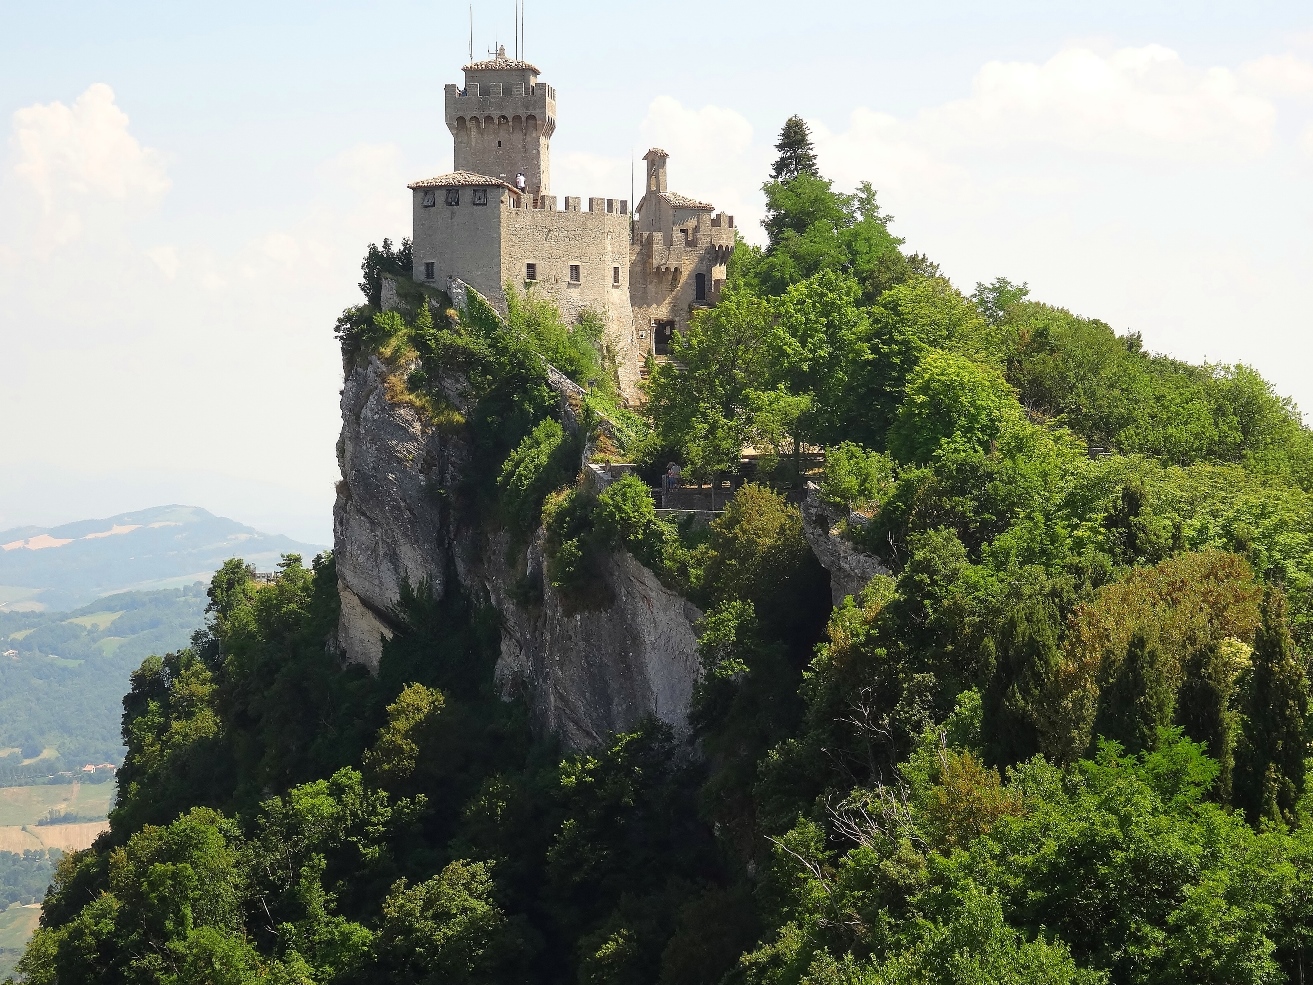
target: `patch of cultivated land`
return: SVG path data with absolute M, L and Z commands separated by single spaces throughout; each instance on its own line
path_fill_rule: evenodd
M 40 905 L 16 905 L 0 912 L 0 978 L 8 976 L 26 944 L 37 927 L 41 911 Z
M 54 814 L 76 815 L 82 818 L 101 818 L 107 815 L 114 789 L 113 782 L 92 784 L 81 783 L 0 788 L 0 827 L 21 826 L 34 826 L 41 818 Z
M 108 829 L 108 820 L 49 825 L 0 826 L 0 851 L 16 853 L 46 849 L 58 849 L 65 852 L 80 851 L 89 847 L 100 833 Z

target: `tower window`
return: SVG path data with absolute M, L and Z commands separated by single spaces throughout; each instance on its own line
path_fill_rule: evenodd
M 473 190 L 473 204 L 476 206 L 487 206 L 488 202 L 488 190 L 485 188 L 477 188 Z
M 706 301 L 706 277 L 705 273 L 697 273 L 695 281 L 695 301 Z
M 497 145 L 498 149 L 502 147 L 502 141 L 498 140 Z
M 460 190 L 457 188 L 448 188 L 445 194 L 445 204 L 450 207 L 460 206 Z
M 435 280 L 435 262 L 424 262 L 424 279 L 430 281 Z
M 613 286 L 617 287 L 621 286 L 621 266 L 613 266 Z
M 537 270 L 536 263 L 526 263 L 526 272 L 525 279 L 528 281 L 537 281 Z
M 577 264 L 571 264 L 569 267 L 569 281 L 576 284 L 581 283 L 581 267 Z
M 422 207 L 427 208 L 432 208 L 436 206 L 436 194 L 435 190 L 429 189 L 424 192 L 422 198 Z

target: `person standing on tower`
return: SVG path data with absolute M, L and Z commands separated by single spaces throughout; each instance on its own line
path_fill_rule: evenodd
M 522 194 L 526 192 L 526 176 L 521 172 L 517 173 L 515 181 L 517 190 Z

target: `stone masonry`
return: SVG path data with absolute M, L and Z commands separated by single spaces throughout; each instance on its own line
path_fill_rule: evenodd
M 414 277 L 443 288 L 456 279 L 469 283 L 505 314 L 505 289 L 531 290 L 554 301 L 569 321 L 590 309 L 605 321 L 607 341 L 616 356 L 622 391 L 635 400 L 640 371 L 650 354 L 663 355 L 674 332 L 686 329 L 691 313 L 715 303 L 725 278 L 725 263 L 736 239 L 733 217 L 714 213 L 714 206 L 668 191 L 666 152 L 654 148 L 647 156 L 647 189 L 636 221 L 627 201 L 607 198 L 558 198 L 550 193 L 550 140 L 556 126 L 556 93 L 538 80 L 539 70 L 529 63 L 506 58 L 503 48 L 495 59 L 465 65 L 465 87 L 446 86 L 445 118 L 454 140 L 455 172 L 412 183 Z

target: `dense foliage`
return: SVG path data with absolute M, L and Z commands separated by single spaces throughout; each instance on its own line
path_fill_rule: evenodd
M 817 172 L 804 129 L 791 120 L 767 194 L 769 246 L 737 249 L 722 303 L 696 318 L 648 380 L 647 430 L 629 449 L 702 479 L 737 469 L 745 445 L 768 453 L 760 470 L 707 526 L 658 516 L 645 482 L 632 474 L 599 489 L 576 479 L 583 446 L 598 443 L 614 401 L 601 337 L 517 296 L 505 321 L 475 297 L 459 315 L 422 290 L 399 311 L 353 308 L 338 325 L 347 359 L 378 356 L 395 376 L 388 395 L 465 438 L 475 467 L 448 507 L 509 534 L 511 552 L 543 548 L 548 584 L 517 584 L 513 604 L 533 610 L 551 590 L 570 616 L 609 603 L 608 566 L 625 550 L 702 610 L 691 736 L 654 721 L 589 753 L 567 755 L 531 730 L 523 701 L 499 692 L 500 615 L 486 600 L 406 585 L 377 676 L 340 668 L 323 646 L 337 609 L 333 560 L 288 558 L 271 585 L 233 561 L 211 583 L 208 625 L 189 649 L 144 662 L 124 703 L 125 760 L 109 834 L 91 851 L 64 858 L 21 970 L 29 982 L 484 982 L 790 985 L 929 983 L 1269 983 L 1301 981 L 1313 922 L 1313 800 L 1306 790 L 1310 698 L 1304 653 L 1313 634 L 1310 437 L 1293 408 L 1247 367 L 1194 367 L 1144 353 L 1138 339 L 1041 303 L 1002 277 L 964 297 L 924 258 L 904 255 L 869 187 L 842 195 Z M 840 536 L 888 570 L 836 607 L 807 536 Z M 809 478 L 833 525 L 810 532 L 796 501 Z M 549 363 L 586 389 L 562 401 Z

